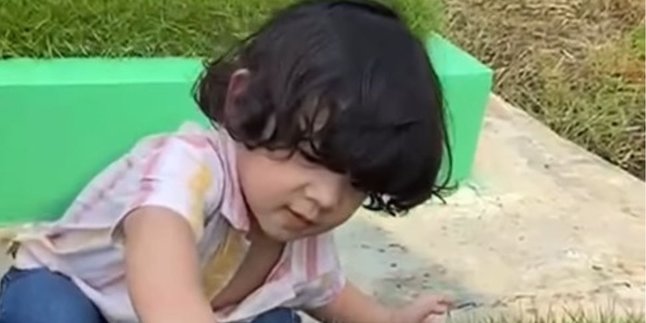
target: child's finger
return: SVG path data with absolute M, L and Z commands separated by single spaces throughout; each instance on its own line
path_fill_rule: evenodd
M 432 306 L 439 309 L 447 309 L 445 310 L 452 309 L 454 306 L 454 301 L 450 298 L 447 296 L 442 296 L 432 295 L 434 296 L 429 296 L 424 299 L 428 302 L 428 306 Z
M 445 323 L 446 321 L 447 316 L 445 315 L 431 315 L 424 319 L 425 320 L 421 323 Z
M 418 323 L 423 322 L 430 316 L 442 316 L 449 311 L 453 303 L 451 299 L 444 296 L 431 295 L 429 296 L 424 296 L 417 299 L 405 308 L 403 312 L 405 318 L 402 322 Z
M 424 318 L 430 315 L 441 315 L 446 313 L 453 307 L 453 302 L 450 298 L 442 296 L 427 296 L 418 299 L 413 305 L 418 309 L 419 313 L 424 314 L 419 318 Z
M 447 306 L 451 308 L 453 308 L 455 304 L 455 302 L 450 298 L 446 296 L 439 296 L 437 300 L 437 302 L 438 304 Z

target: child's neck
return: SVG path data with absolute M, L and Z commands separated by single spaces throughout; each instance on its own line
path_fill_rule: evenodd
M 282 248 L 285 242 L 275 240 L 266 234 L 262 229 L 255 218 L 255 215 L 250 213 L 250 221 L 249 231 L 246 236 L 247 240 L 252 243 L 258 243 L 267 244 L 269 248 L 269 246 L 278 247 Z

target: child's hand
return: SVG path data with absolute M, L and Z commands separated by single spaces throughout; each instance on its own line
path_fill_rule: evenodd
M 443 317 L 453 307 L 453 303 L 449 298 L 437 295 L 421 297 L 406 306 L 395 308 L 388 307 L 379 303 L 373 298 L 362 292 L 351 282 L 347 282 L 335 300 L 320 308 L 307 312 L 311 315 L 321 321 L 364 323 L 438 323 Z
M 447 297 L 435 295 L 430 295 L 419 298 L 402 308 L 397 309 L 393 309 L 391 322 L 396 323 L 437 323 L 441 316 L 447 314 L 449 310 L 453 307 L 453 302 Z

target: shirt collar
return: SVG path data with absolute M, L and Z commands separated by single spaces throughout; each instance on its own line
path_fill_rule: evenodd
M 221 211 L 223 215 L 235 229 L 248 232 L 250 228 L 250 213 L 247 207 L 244 196 L 241 189 L 238 175 L 236 158 L 237 152 L 237 144 L 225 129 L 221 128 L 215 131 L 213 143 L 222 163 L 223 172 L 223 176 L 220 180 L 224 183 L 222 206 Z

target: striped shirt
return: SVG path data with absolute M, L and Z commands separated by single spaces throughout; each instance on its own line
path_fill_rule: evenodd
M 220 292 L 236 272 L 249 247 L 249 243 L 245 237 L 250 225 L 249 215 L 239 186 L 236 172 L 235 143 L 224 131 L 217 132 L 194 124 L 186 124 L 173 134 L 155 136 L 143 139 L 132 150 L 93 179 L 74 201 L 59 221 L 48 224 L 39 224 L 18 233 L 16 240 L 20 245 L 15 262 L 16 267 L 24 269 L 44 266 L 67 275 L 97 306 L 109 322 L 138 322 L 137 316 L 129 299 L 126 282 L 121 227 L 124 217 L 134 209 L 144 206 L 159 206 L 169 208 L 188 222 L 198 239 L 197 248 L 202 272 L 204 289 L 210 299 Z M 245 322 L 264 312 L 277 307 L 287 307 L 303 309 L 319 307 L 331 301 L 345 284 L 331 232 L 288 242 L 280 258 L 262 285 L 238 303 L 214 312 L 214 320 L 218 322 Z

